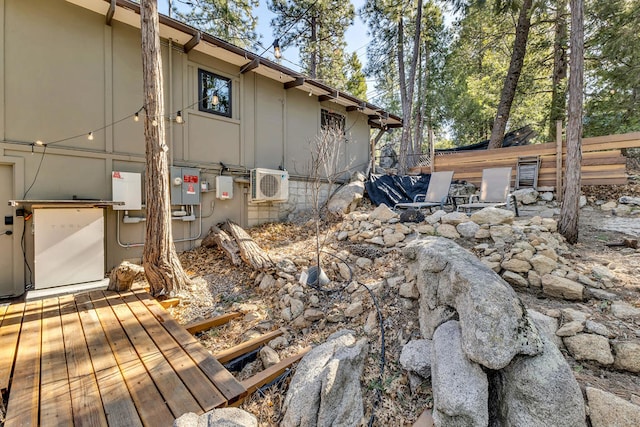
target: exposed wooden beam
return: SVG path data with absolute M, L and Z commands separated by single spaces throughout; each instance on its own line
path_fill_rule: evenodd
M 116 0 L 111 0 L 110 3 L 108 11 L 107 9 L 106 18 L 106 25 L 111 26 L 111 24 L 113 17 L 115 13 L 116 5 Z
M 201 37 L 201 33 L 197 32 L 183 47 L 185 53 L 187 53 L 200 43 Z
M 244 65 L 240 70 L 241 74 L 247 73 L 248 72 L 256 68 L 260 65 L 260 61 L 257 57 L 250 62 Z
M 296 87 L 301 86 L 304 84 L 305 80 L 303 77 L 299 77 L 294 80 L 289 82 L 284 83 L 284 89 L 287 90 Z
M 321 102 L 333 100 L 338 98 L 339 97 L 339 93 L 337 90 L 327 95 L 321 95 L 318 97 L 318 101 Z
M 365 103 L 363 102 L 358 105 L 354 106 L 347 106 L 346 109 L 347 112 L 358 111 L 364 111 L 364 110 L 366 107 Z
M 373 128 L 382 129 L 383 129 L 383 126 L 379 123 L 373 121 L 370 116 L 369 120 L 368 121 L 368 125 Z M 377 116 L 372 116 L 375 117 L 377 120 Z

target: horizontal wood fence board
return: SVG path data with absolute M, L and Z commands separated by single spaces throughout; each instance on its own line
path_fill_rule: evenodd
M 434 162 L 434 171 L 454 170 L 454 180 L 463 180 L 478 186 L 482 183 L 482 170 L 497 167 L 513 167 L 512 189 L 517 171 L 518 158 L 528 156 L 536 155 L 540 157 L 540 165 L 538 171 L 538 186 L 548 186 L 555 187 L 558 183 L 557 179 L 558 165 L 563 164 L 563 173 L 567 153 L 566 140 L 562 146 L 562 160 L 559 164 L 556 159 L 558 147 L 555 142 L 550 143 L 486 150 L 460 152 L 437 155 Z M 582 158 L 581 165 L 582 185 L 617 185 L 626 184 L 626 158 L 622 153 L 621 149 L 625 148 L 640 147 L 640 131 L 627 134 L 590 138 L 582 138 Z M 426 167 L 413 168 L 413 172 L 430 173 L 430 168 Z
M 632 133 L 621 134 L 609 135 L 594 137 L 583 138 L 582 143 L 586 145 L 593 144 L 612 143 L 621 142 L 636 141 L 640 141 L 640 132 L 630 132 Z

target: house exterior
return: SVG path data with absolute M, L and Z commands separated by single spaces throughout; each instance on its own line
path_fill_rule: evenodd
M 139 260 L 144 238 L 144 190 L 140 176 L 144 171 L 144 143 L 141 107 L 143 103 L 139 5 L 125 0 L 0 0 L 0 110 L 0 213 L 4 219 L 0 236 L 0 297 L 23 294 L 26 284 L 40 288 L 89 281 L 125 260 Z M 281 219 L 294 210 L 308 206 L 307 189 L 310 142 L 328 121 L 340 121 L 348 133 L 341 157 L 346 168 L 364 171 L 371 160 L 370 130 L 402 126 L 400 118 L 272 62 L 161 15 L 161 35 L 165 97 L 166 124 L 168 157 L 172 166 L 173 233 L 178 251 L 192 249 L 212 225 L 230 218 L 244 226 Z M 286 181 L 288 192 L 277 201 L 255 200 L 253 179 L 269 175 Z M 256 168 L 267 169 L 261 174 L 250 174 Z

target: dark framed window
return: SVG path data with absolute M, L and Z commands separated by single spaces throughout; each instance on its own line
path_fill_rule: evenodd
M 322 108 L 321 113 L 321 129 L 335 129 L 341 131 L 344 135 L 345 131 L 345 116 L 330 111 Z
M 232 117 L 232 102 L 231 98 L 232 90 L 232 83 L 230 79 L 199 68 L 198 73 L 199 107 L 199 110 L 202 111 L 227 117 Z

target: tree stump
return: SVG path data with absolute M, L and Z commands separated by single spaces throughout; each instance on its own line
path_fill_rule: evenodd
M 208 248 L 213 248 L 214 246 L 218 246 L 232 262 L 234 266 L 239 266 L 242 262 L 242 261 L 239 255 L 240 249 L 236 243 L 227 233 L 216 226 L 212 226 L 207 235 L 202 241 L 202 245 Z
M 107 290 L 112 291 L 118 291 L 118 292 L 130 290 L 132 283 L 138 278 L 144 277 L 144 267 L 124 261 L 122 263 L 111 271 L 109 278 L 109 282 Z
M 239 248 L 241 258 L 250 266 L 255 270 L 267 271 L 275 269 L 275 265 L 268 254 L 246 233 L 242 227 L 232 221 L 226 220 L 225 228 L 231 233 Z

